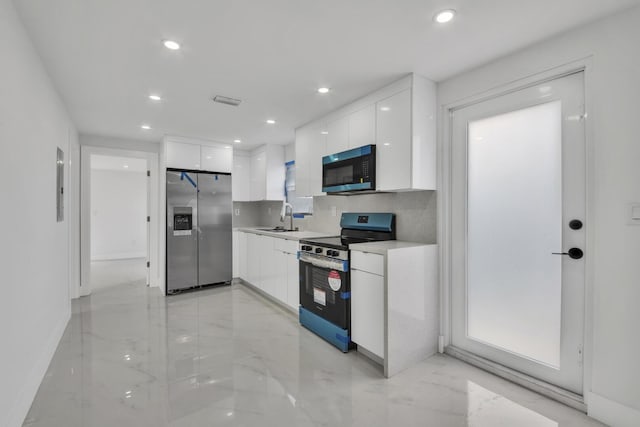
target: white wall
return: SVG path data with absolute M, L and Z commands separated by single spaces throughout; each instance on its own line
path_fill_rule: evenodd
M 146 257 L 147 247 L 146 225 L 147 183 L 146 172 L 103 170 L 93 169 L 91 179 L 91 260 L 120 259 L 142 257 Z
M 68 197 L 77 187 L 77 182 L 70 182 L 69 177 L 77 177 L 77 133 L 60 99 L 22 25 L 10 0 L 0 0 L 0 49 L 2 53 L 0 71 L 0 179 L 2 183 L 2 202 L 0 208 L 0 223 L 3 227 L 0 248 L 0 277 L 2 292 L 0 299 L 0 324 L 2 328 L 2 348 L 0 355 L 0 426 L 21 426 L 70 316 L 69 281 L 78 279 L 68 255 L 78 249 L 72 246 L 77 238 L 77 227 L 68 226 L 74 217 L 74 197 Z M 56 146 L 65 151 L 65 222 L 56 223 Z M 74 160 L 70 171 L 68 159 Z
M 587 333 L 585 391 L 590 415 L 614 426 L 640 426 L 640 369 L 639 365 L 640 341 L 637 329 L 640 324 L 640 227 L 628 225 L 628 203 L 640 201 L 640 123 L 638 119 L 640 96 L 640 8 L 636 8 L 562 35 L 441 83 L 438 91 L 439 105 L 446 105 L 483 92 L 582 58 L 590 57 L 586 75 L 586 88 L 589 117 L 587 122 L 590 176 L 588 209 L 591 213 L 586 224 L 590 238 L 586 252 L 588 267 Z M 447 142 L 441 136 L 441 148 L 446 148 Z M 446 125 L 445 115 L 441 114 L 441 124 Z

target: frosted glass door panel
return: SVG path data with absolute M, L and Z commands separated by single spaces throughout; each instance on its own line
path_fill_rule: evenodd
M 553 255 L 562 245 L 562 101 L 555 101 L 470 122 L 468 126 L 468 146 L 467 289 L 467 334 L 470 338 L 557 368 L 560 364 L 562 269 L 562 257 Z

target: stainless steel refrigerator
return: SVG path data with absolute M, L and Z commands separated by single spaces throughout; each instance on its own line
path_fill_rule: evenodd
M 174 293 L 179 290 L 212 284 L 230 282 L 232 278 L 232 212 L 231 175 L 213 173 L 184 171 L 172 169 L 166 171 L 167 228 L 166 261 L 167 269 L 166 273 L 167 293 Z

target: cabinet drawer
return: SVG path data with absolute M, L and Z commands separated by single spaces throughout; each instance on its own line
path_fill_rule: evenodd
M 351 251 L 351 268 L 375 274 L 382 276 L 384 275 L 384 256 L 382 255 L 369 253 L 358 251 Z
M 281 238 L 275 238 L 275 249 L 283 252 L 293 254 L 297 254 L 298 248 L 298 241 L 294 240 L 290 240 Z

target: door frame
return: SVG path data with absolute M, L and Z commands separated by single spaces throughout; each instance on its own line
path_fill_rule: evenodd
M 80 280 L 75 295 L 84 296 L 91 294 L 90 278 L 91 248 L 90 232 L 91 228 L 91 176 L 90 159 L 92 155 L 102 155 L 145 159 L 150 173 L 148 184 L 147 205 L 147 213 L 151 219 L 147 238 L 149 242 L 147 256 L 150 263 L 149 274 L 149 287 L 158 287 L 160 283 L 159 278 L 160 257 L 159 244 L 159 227 L 161 223 L 159 201 L 158 153 L 157 153 L 81 145 L 81 157 L 80 166 L 81 170 L 80 207 Z
M 451 281 L 452 261 L 451 254 L 452 242 L 451 227 L 452 199 L 451 194 L 452 172 L 452 114 L 454 110 L 494 98 L 573 73 L 584 71 L 584 93 L 587 119 L 585 123 L 586 177 L 586 210 L 585 214 L 586 232 L 585 253 L 592 255 L 585 258 L 584 336 L 583 383 L 582 396 L 586 396 L 591 387 L 593 332 L 593 310 L 594 232 L 589 225 L 593 223 L 595 208 L 594 198 L 595 192 L 595 154 L 594 131 L 592 121 L 587 118 L 593 115 L 593 110 L 591 76 L 593 72 L 593 64 L 592 57 L 587 57 L 526 76 L 516 76 L 500 85 L 475 93 L 451 103 L 439 105 L 440 131 L 438 142 L 438 188 L 439 192 L 437 236 L 440 250 L 440 330 L 439 353 L 446 352 L 474 364 L 483 365 L 483 359 L 470 355 L 451 346 L 451 296 L 452 286 Z M 558 388 L 536 380 L 507 368 L 503 370 L 500 365 L 492 366 L 486 365 L 482 367 L 503 377 L 556 399 L 585 410 L 584 403 L 563 400 Z

